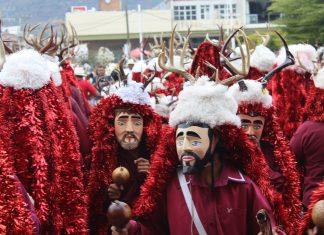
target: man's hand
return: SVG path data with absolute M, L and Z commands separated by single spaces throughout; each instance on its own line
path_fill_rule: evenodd
M 120 186 L 116 184 L 110 184 L 108 188 L 108 195 L 110 200 L 117 200 L 119 199 L 121 195 L 121 191 L 123 190 L 123 186 Z
M 114 226 L 111 227 L 112 235 L 128 235 L 128 231 L 127 227 L 122 229 L 118 229 Z
M 139 158 L 135 160 L 134 159 L 134 164 L 137 165 L 137 170 L 139 173 L 143 173 L 147 174 L 148 172 L 148 171 L 150 164 L 149 160 L 143 158 Z
M 272 235 L 278 235 L 278 233 L 274 230 L 272 230 Z M 258 235 L 265 235 L 261 232 L 259 232 Z
M 310 235 L 317 235 L 318 234 L 318 230 L 316 226 L 312 229 L 308 229 L 307 234 Z

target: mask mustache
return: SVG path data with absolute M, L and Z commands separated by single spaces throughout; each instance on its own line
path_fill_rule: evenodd
M 134 138 L 137 142 L 138 140 L 134 133 L 128 133 L 123 136 L 123 141 L 127 140 L 125 139 L 128 138 Z
M 181 161 L 182 161 L 184 156 L 192 156 L 193 157 L 197 160 L 198 159 L 200 159 L 198 155 L 196 153 L 192 152 L 183 152 L 181 155 Z

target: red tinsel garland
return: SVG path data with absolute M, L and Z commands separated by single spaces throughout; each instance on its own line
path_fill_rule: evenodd
M 1 97 L 1 112 L 5 115 L 1 125 L 6 125 L 13 129 L 7 133 L 12 142 L 12 146 L 6 146 L 10 155 L 15 161 L 14 165 L 18 175 L 26 189 L 32 196 L 35 201 L 35 208 L 42 225 L 42 234 L 59 234 L 62 232 L 68 234 L 87 234 L 87 198 L 81 181 L 82 177 L 81 168 L 81 158 L 76 133 L 71 120 L 70 114 L 62 98 L 57 91 L 55 85 L 51 82 L 47 86 L 35 91 L 28 89 L 14 90 L 11 88 L 2 88 Z
M 308 92 L 312 82 L 309 78 L 309 74 L 301 74 L 294 70 L 290 69 L 286 69 L 282 71 L 274 75 L 274 76 L 271 80 L 271 87 L 268 88 L 272 93 L 273 101 L 273 105 L 277 111 L 278 119 L 278 123 L 283 132 L 288 139 L 289 140 L 292 136 L 301 123 L 302 114 L 301 111 L 304 108 Z
M 64 61 L 61 72 L 62 85 L 60 86 L 60 90 L 61 88 L 66 102 L 68 102 L 68 98 L 72 96 L 71 86 L 76 87 L 78 91 L 79 91 L 83 102 L 82 102 L 85 107 L 84 108 L 86 111 L 86 113 L 91 113 L 92 108 L 87 99 L 87 98 L 81 90 L 78 84 L 78 82 L 76 78 L 75 79 L 74 71 L 69 61 Z
M 146 105 L 141 105 L 129 103 L 124 103 L 117 95 L 114 95 L 102 100 L 93 111 L 89 122 L 90 138 L 92 145 L 92 156 L 88 190 L 90 199 L 90 219 L 96 220 L 92 226 L 94 229 L 98 229 L 98 234 L 106 234 L 108 230 L 108 223 L 106 219 L 105 211 L 103 211 L 103 204 L 106 191 L 108 187 L 112 182 L 112 171 L 117 167 L 118 149 L 118 144 L 115 136 L 114 127 L 115 110 L 121 108 L 126 109 L 139 114 L 144 118 L 144 128 L 142 140 L 145 147 L 149 155 L 153 154 L 157 147 L 158 140 L 160 136 L 161 126 L 161 118 L 154 112 L 150 106 Z
M 324 182 L 320 184 L 319 184 L 317 188 L 317 189 L 314 190 L 311 197 L 310 198 L 310 204 L 309 204 L 307 212 L 304 215 L 303 219 L 300 224 L 300 229 L 298 234 L 303 235 L 307 235 L 307 230 L 312 228 L 315 226 L 311 218 L 312 210 L 314 206 L 318 201 L 323 200 L 324 200 Z
M 4 144 L 2 140 L 0 140 L 0 205 L 0 234 L 8 234 L 17 235 L 24 234 L 29 235 L 36 234 L 33 228 L 33 224 L 32 215 L 30 211 L 26 208 L 26 204 L 24 200 L 23 196 L 18 190 L 16 185 L 17 181 L 13 179 L 14 175 L 14 171 L 12 159 L 8 157 L 7 152 L 3 148 Z
M 172 73 L 166 77 L 166 81 L 163 82 L 164 88 L 165 86 L 168 92 L 168 95 L 173 94 L 174 96 L 178 96 L 183 87 L 183 83 L 185 82 L 184 78 L 183 78 L 179 75 L 175 73 Z M 175 92 L 172 91 L 175 89 Z
M 274 114 L 272 113 L 274 112 L 273 108 L 264 108 L 261 103 L 256 103 L 254 104 L 248 103 L 239 104 L 238 113 L 247 114 L 252 113 L 259 113 L 260 115 L 265 117 L 265 124 L 262 137 L 261 139 L 270 143 L 274 148 L 273 154 L 276 163 L 279 167 L 281 172 L 284 176 L 285 180 L 284 186 L 285 190 L 283 194 L 284 205 L 289 213 L 289 218 L 290 228 L 296 228 L 299 222 L 300 218 L 301 203 L 300 198 L 300 175 L 297 168 L 297 161 L 295 156 L 291 150 L 289 144 L 287 140 L 284 136 L 275 118 L 273 118 Z M 292 230 L 290 230 L 292 235 L 296 233 Z
M 303 111 L 303 121 L 309 120 L 312 121 L 320 122 L 324 122 L 324 90 L 313 86 L 310 90 L 307 96 L 306 104 Z
M 222 155 L 227 156 L 225 160 L 229 161 L 253 180 L 257 184 L 268 200 L 274 211 L 275 218 L 278 224 L 286 230 L 291 231 L 291 225 L 288 221 L 288 212 L 284 205 L 283 199 L 279 193 L 275 191 L 269 180 L 267 164 L 262 154 L 254 144 L 249 141 L 245 132 L 231 125 L 224 125 L 219 128 L 220 132 L 221 141 L 227 152 L 222 152 Z M 161 197 L 165 192 L 166 186 L 171 177 L 173 177 L 178 163 L 175 146 L 175 129 L 170 128 L 169 132 L 164 131 L 166 137 L 162 139 L 158 150 L 155 155 L 152 156 L 152 161 L 149 174 L 146 181 L 142 186 L 140 196 L 133 210 L 134 214 L 139 217 L 143 216 L 147 216 L 155 210 Z M 218 134 L 218 130 L 214 131 Z
M 196 75 L 196 72 L 199 66 L 199 68 L 200 74 L 210 77 L 213 75 L 214 71 L 203 63 L 206 61 L 208 62 L 217 68 L 220 68 L 220 56 L 219 54 L 221 50 L 221 47 L 217 47 L 213 45 L 206 41 L 200 44 L 195 52 L 195 53 L 191 67 L 190 73 L 194 76 Z

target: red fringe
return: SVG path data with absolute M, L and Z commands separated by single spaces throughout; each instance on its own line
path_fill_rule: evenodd
M 324 182 L 322 182 L 322 183 L 318 185 L 317 189 L 314 190 L 312 195 L 310 199 L 310 204 L 307 211 L 304 215 L 303 219 L 300 224 L 300 229 L 298 234 L 305 235 L 307 235 L 307 230 L 312 228 L 315 226 L 312 221 L 311 216 L 313 208 L 316 203 L 321 200 L 324 200 Z
M 320 122 L 324 122 L 324 90 L 313 86 L 310 90 L 307 96 L 306 104 L 303 111 L 303 121 L 309 120 L 312 121 Z
M 165 86 L 168 92 L 168 96 L 169 95 L 173 94 L 173 90 L 175 89 L 174 96 L 178 96 L 183 87 L 183 83 L 185 82 L 184 78 L 183 78 L 179 75 L 175 73 L 172 73 L 165 78 L 166 80 L 167 81 L 163 82 L 164 88 Z
M 313 82 L 309 78 L 309 74 L 300 74 L 293 70 L 289 69 L 285 69 L 275 75 L 271 80 L 271 87 L 269 83 L 269 89 L 272 93 L 273 101 L 274 106 L 277 111 L 278 119 L 278 123 L 284 134 L 289 140 L 300 125 L 301 124 L 302 114 L 301 110 L 304 108 L 308 92 L 310 87 Z
M 244 103 L 240 105 L 239 104 L 238 113 L 249 113 L 252 111 L 258 113 L 266 119 L 262 137 L 262 140 L 270 143 L 274 148 L 274 159 L 285 179 L 285 186 L 284 184 L 285 191 L 282 196 L 283 196 L 284 205 L 289 214 L 288 220 L 290 224 L 289 227 L 294 229 L 299 224 L 300 216 L 301 204 L 300 197 L 300 181 L 301 177 L 298 171 L 296 158 L 289 146 L 289 142 L 284 136 L 278 124 L 272 107 L 267 109 L 263 107 L 261 103 L 255 104 L 248 103 Z M 289 231 L 293 232 L 292 230 Z
M 217 68 L 220 68 L 220 59 L 219 52 L 221 51 L 221 47 L 217 47 L 213 45 L 206 41 L 200 44 L 195 52 L 195 53 L 191 67 L 190 73 L 194 76 L 196 75 L 196 72 L 199 66 L 199 70 L 201 75 L 206 75 L 209 77 L 213 76 L 214 71 L 204 64 L 204 61 L 206 61 L 213 65 Z
M 13 178 L 15 170 L 14 172 L 12 159 L 8 157 L 7 152 L 3 149 L 4 143 L 1 139 L 0 141 L 0 205 L 0 234 L 5 234 L 20 235 L 22 234 L 31 235 L 36 233 L 33 230 L 33 224 L 32 215 L 30 211 L 26 208 L 25 202 L 22 194 L 17 190 L 16 182 Z
M 265 159 L 257 146 L 250 142 L 245 132 L 237 127 L 230 125 L 223 125 L 220 129 L 221 142 L 222 142 L 226 150 L 222 155 L 226 156 L 226 160 L 230 162 L 252 179 L 257 184 L 268 200 L 274 211 L 275 218 L 278 224 L 288 231 L 292 230 L 291 225 L 288 221 L 288 215 L 289 213 L 284 206 L 284 202 L 282 197 L 279 193 L 275 191 L 269 180 L 268 171 L 268 166 Z M 135 216 L 147 216 L 155 210 L 161 197 L 165 192 L 167 184 L 174 175 L 178 161 L 175 146 L 175 129 L 170 128 L 169 132 L 164 130 L 165 136 L 159 144 L 159 148 L 155 155 L 152 156 L 152 161 L 149 174 L 144 184 L 142 185 L 140 197 L 134 207 L 133 211 Z
M 76 134 L 70 114 L 62 98 L 57 91 L 55 86 L 52 82 L 41 89 L 35 91 L 28 89 L 14 90 L 11 88 L 2 88 L 1 97 L 1 112 L 4 116 L 0 124 L 10 127 L 5 134 L 12 142 L 12 146 L 6 146 L 8 150 L 8 154 L 13 157 L 15 169 L 19 178 L 29 193 L 35 199 L 35 208 L 42 225 L 42 233 L 59 234 L 62 232 L 66 234 L 83 234 L 87 233 L 87 199 L 81 180 L 83 176 L 81 172 L 81 158 Z
M 74 75 L 74 71 L 69 61 L 64 61 L 61 72 L 62 85 L 60 87 L 63 93 L 63 97 L 65 98 L 65 102 L 69 102 L 69 97 L 73 96 L 72 95 L 71 90 L 71 86 L 73 86 L 77 88 L 79 90 L 82 97 L 86 112 L 90 114 L 92 110 L 92 108 L 87 98 L 81 90 L 78 84 L 78 82 Z
M 115 110 L 119 108 L 124 108 L 129 109 L 133 112 L 138 113 L 144 118 L 144 125 L 143 140 L 149 155 L 153 154 L 155 152 L 160 134 L 162 124 L 159 116 L 154 112 L 150 106 L 146 105 L 141 105 L 128 103 L 124 103 L 118 96 L 114 95 L 102 100 L 101 101 L 94 110 L 89 122 L 90 135 L 90 139 L 92 143 L 92 155 L 90 175 L 89 180 L 90 213 L 90 217 L 97 221 L 92 225 L 94 229 L 99 229 L 98 234 L 106 234 L 108 230 L 108 223 L 106 219 L 105 211 L 103 211 L 104 196 L 107 188 L 112 182 L 111 176 L 113 170 L 117 167 L 118 149 L 118 144 L 115 137 L 114 126 Z

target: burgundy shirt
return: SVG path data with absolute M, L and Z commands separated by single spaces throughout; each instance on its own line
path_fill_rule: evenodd
M 194 203 L 201 221 L 207 233 L 211 235 L 246 235 L 257 234 L 260 230 L 255 217 L 257 213 L 260 209 L 266 209 L 270 215 L 273 227 L 275 227 L 271 209 L 266 199 L 262 194 L 257 186 L 251 180 L 236 169 L 224 164 L 220 177 L 214 182 L 215 189 L 213 192 L 205 182 L 200 179 L 198 175 L 192 175 L 191 184 L 191 192 Z M 178 178 L 176 175 L 168 185 L 166 196 L 166 208 L 158 212 L 151 221 L 138 221 L 140 222 L 131 221 L 129 231 L 129 235 L 163 235 L 167 234 L 176 235 L 180 235 L 191 234 L 198 235 L 195 225 L 192 225 L 192 220 L 183 195 Z M 190 176 L 186 176 L 188 182 Z
M 324 181 L 324 123 L 320 122 L 306 121 L 300 126 L 294 134 L 290 141 L 290 145 L 297 157 L 299 164 L 303 165 L 304 169 L 303 192 L 303 205 L 307 208 L 309 204 L 309 199 L 313 191 L 320 183 Z

